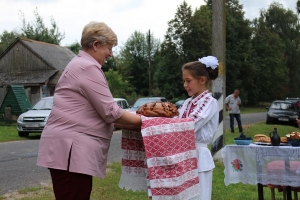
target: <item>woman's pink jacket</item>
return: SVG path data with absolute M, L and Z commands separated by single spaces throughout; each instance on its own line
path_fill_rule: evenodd
M 73 172 L 85 174 L 102 178 L 105 177 L 108 150 L 113 132 L 113 122 L 121 117 L 124 112 L 114 101 L 104 74 L 99 63 L 94 58 L 84 51 L 80 51 L 77 57 L 71 60 L 65 69 L 56 86 L 54 97 L 54 104 L 49 118 L 41 136 L 38 155 L 37 165 L 45 167 L 66 170 Z

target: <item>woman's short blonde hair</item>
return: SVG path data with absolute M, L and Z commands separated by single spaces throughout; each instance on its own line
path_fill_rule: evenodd
M 94 41 L 99 41 L 101 45 L 109 44 L 115 46 L 117 45 L 117 37 L 110 27 L 108 27 L 105 23 L 101 22 L 96 22 L 92 21 L 83 28 L 81 40 L 81 45 L 83 49 L 88 49 L 92 47 Z

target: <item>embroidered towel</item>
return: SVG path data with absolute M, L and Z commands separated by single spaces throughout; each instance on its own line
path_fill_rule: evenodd
M 197 154 L 194 131 L 194 123 L 192 118 L 185 118 L 181 119 L 177 118 L 149 117 L 142 117 L 142 124 L 141 135 L 143 143 L 144 151 L 138 148 L 134 148 L 142 151 L 143 153 L 145 164 L 139 163 L 139 169 L 145 169 L 145 171 L 138 174 L 133 165 L 137 165 L 136 161 L 132 162 L 126 162 L 122 160 L 122 175 L 120 183 L 125 181 L 125 175 L 127 184 L 129 184 L 131 188 L 125 187 L 126 189 L 141 190 L 146 190 L 148 185 L 148 196 L 154 200 L 196 200 L 200 199 L 200 189 L 197 166 Z M 127 146 L 123 144 L 123 139 L 126 135 L 123 135 L 122 142 L 122 152 L 126 152 L 129 149 L 133 149 L 132 145 L 141 145 L 141 139 L 130 142 L 125 142 Z M 143 180 L 142 176 L 145 176 L 144 182 L 143 186 L 139 181 Z M 128 156 L 127 153 L 125 157 L 136 159 L 135 156 Z M 122 132 L 124 133 L 133 132 L 128 130 Z M 130 173 L 127 171 L 130 164 Z M 124 187 L 124 183 L 119 185 Z M 136 186 L 140 183 L 140 187 Z

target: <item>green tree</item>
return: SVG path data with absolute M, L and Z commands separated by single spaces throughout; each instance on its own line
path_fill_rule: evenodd
M 73 44 L 67 45 L 66 44 L 67 48 L 68 48 L 73 52 L 76 54 L 78 54 L 79 50 L 83 49 L 82 48 L 80 44 L 80 42 L 79 44 L 76 40 L 76 42 L 71 43 Z
M 190 35 L 192 31 L 192 11 L 191 6 L 189 6 L 184 0 L 183 3 L 178 6 L 175 15 L 174 19 L 171 19 L 168 23 L 168 27 L 167 32 L 165 37 L 165 41 L 167 44 L 170 43 L 174 44 L 175 49 L 178 56 L 181 56 L 182 60 L 187 61 L 189 56 L 188 57 L 190 46 L 193 41 L 191 40 Z
M 254 61 L 258 71 L 258 76 L 254 77 L 255 86 L 259 86 L 258 99 L 263 102 L 272 100 L 277 99 L 285 99 L 289 80 L 289 71 L 286 65 L 285 49 L 285 45 L 282 39 L 274 32 L 268 29 L 262 17 L 258 20 L 254 21 L 255 26 L 254 30 L 253 45 L 253 63 Z
M 132 86 L 129 82 L 129 81 L 123 79 L 123 77 L 117 72 L 119 71 L 114 71 L 113 69 L 109 69 L 105 74 L 107 80 L 110 88 L 110 90 L 112 93 L 113 97 L 126 98 L 130 97 L 134 92 L 134 88 Z
M 252 50 L 251 45 L 251 41 L 252 31 L 250 25 L 250 21 L 244 17 L 243 6 L 239 4 L 239 0 L 226 0 L 226 93 L 230 94 L 237 88 L 241 90 L 241 95 L 244 100 L 244 103 L 253 103 L 247 100 L 252 97 L 257 97 L 257 91 L 255 91 L 256 87 L 253 87 L 254 84 L 252 80 L 257 75 L 254 64 L 253 64 L 250 56 Z
M 187 96 L 182 84 L 182 73 L 181 68 L 183 64 L 191 61 L 195 61 L 204 56 L 211 55 L 212 28 L 211 25 L 211 11 L 208 6 L 204 5 L 196 8 L 193 14 L 191 7 L 184 0 L 183 3 L 178 6 L 174 18 L 168 22 L 168 28 L 165 37 L 165 39 L 162 44 L 161 51 L 159 55 L 160 60 L 158 66 L 159 66 L 154 76 L 156 87 L 160 95 L 164 96 L 170 100 L 175 101 L 182 98 L 186 98 Z
M 275 33 L 280 37 L 284 44 L 286 62 L 285 67 L 289 68 L 289 80 L 287 79 L 283 82 L 287 82 L 290 86 L 285 90 L 288 91 L 288 96 L 300 96 L 300 89 L 297 84 L 300 80 L 300 68 L 298 67 L 300 60 L 300 51 L 299 47 L 300 43 L 300 26 L 298 16 L 291 10 L 286 10 L 283 5 L 275 2 L 271 4 L 267 10 L 262 10 L 260 18 L 260 21 L 263 21 L 266 27 L 270 32 Z
M 176 52 L 176 47 L 174 43 L 168 43 L 164 41 L 161 46 L 160 59 L 161 57 L 159 64 L 158 62 L 158 67 L 155 73 L 154 78 L 155 87 L 157 91 L 157 95 L 166 97 L 169 100 L 174 101 L 178 99 L 185 98 L 187 97 L 182 82 L 182 74 L 181 70 L 182 62 L 180 57 Z
M 20 34 L 18 32 L 14 31 L 9 32 L 6 30 L 4 30 L 0 36 L 0 54 L 1 54 L 8 48 L 11 43 L 15 41 L 17 37 L 19 37 Z
M 116 71 L 118 71 L 117 68 L 117 66 L 119 61 L 119 57 L 118 55 L 114 55 L 114 56 L 108 59 L 102 67 L 102 69 L 105 73 L 106 72 L 110 69 L 112 69 Z
M 152 69 L 151 75 L 152 77 L 156 67 L 155 58 L 155 54 L 159 51 L 160 45 L 160 41 L 154 38 L 153 34 L 150 34 L 150 46 L 148 45 L 147 38 L 147 34 L 144 34 L 136 30 L 128 39 L 125 44 L 125 47 L 121 48 L 120 55 L 120 59 L 118 60 L 117 69 L 122 76 L 131 83 L 139 94 L 143 96 L 148 96 L 150 92 L 148 88 L 149 88 L 149 78 L 148 71 L 149 61 L 148 52 L 150 47 L 150 58 Z
M 189 33 L 190 46 L 189 44 L 190 49 L 188 50 L 189 54 L 188 59 L 190 61 L 197 60 L 197 58 L 200 58 L 212 54 L 211 50 L 212 42 L 212 15 L 211 11 L 208 6 L 204 5 L 202 5 L 199 9 L 197 8 L 194 13 L 191 19 L 191 24 L 192 30 L 190 34 Z
M 21 27 L 22 32 L 22 36 L 31 39 L 59 45 L 61 41 L 61 40 L 65 38 L 65 33 L 61 33 L 58 28 L 56 23 L 52 16 L 50 19 L 51 23 L 51 28 L 47 28 L 44 23 L 42 18 L 39 14 L 37 8 L 34 10 L 35 20 L 36 21 L 30 22 L 32 23 L 26 22 L 24 14 L 20 12 L 22 23 L 22 29 Z

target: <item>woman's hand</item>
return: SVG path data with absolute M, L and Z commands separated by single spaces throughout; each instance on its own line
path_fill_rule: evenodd
M 117 120 L 114 123 L 116 127 L 121 128 L 135 130 L 139 130 L 141 129 L 142 121 L 140 116 L 126 111 L 124 111 L 123 115 Z
M 134 125 L 127 125 L 116 123 L 114 123 L 114 125 L 116 128 L 123 129 L 136 130 L 140 130 L 142 129 L 138 128 Z

